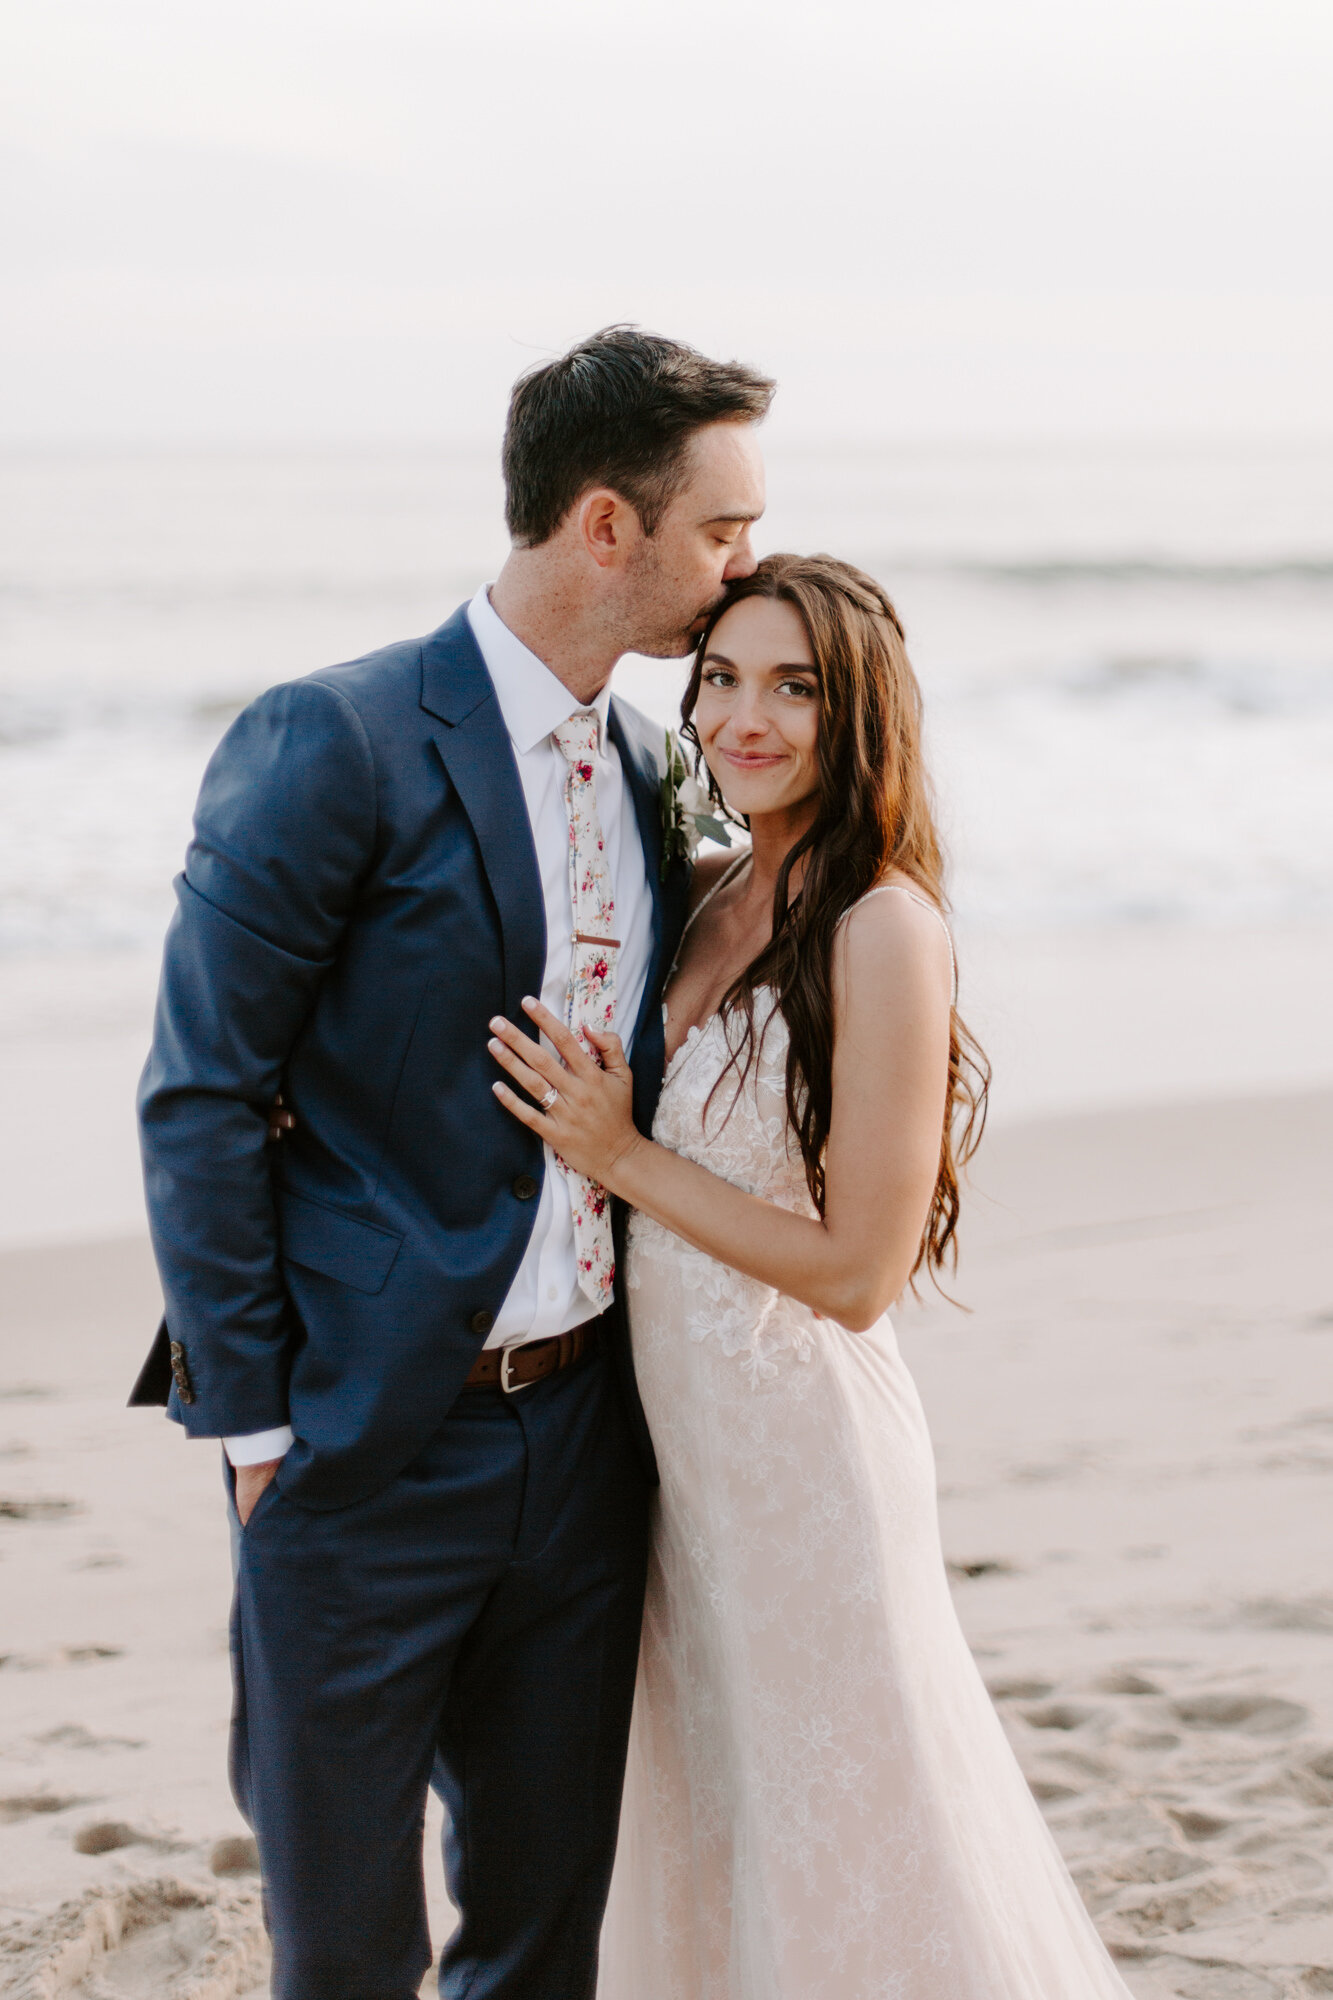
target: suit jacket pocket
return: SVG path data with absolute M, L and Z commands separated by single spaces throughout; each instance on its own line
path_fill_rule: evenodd
M 382 1290 L 403 1241 L 402 1235 L 325 1206 L 281 1187 L 275 1190 L 283 1260 L 314 1271 L 361 1292 L 375 1294 Z

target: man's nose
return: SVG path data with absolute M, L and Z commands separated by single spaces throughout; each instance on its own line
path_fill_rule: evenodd
M 758 565 L 751 541 L 750 530 L 748 525 L 738 537 L 723 573 L 724 581 L 729 582 L 747 577 L 754 573 Z

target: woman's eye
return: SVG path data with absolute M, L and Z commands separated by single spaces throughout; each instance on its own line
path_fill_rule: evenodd
M 813 699 L 817 691 L 813 683 L 796 679 L 791 679 L 779 684 L 782 691 L 804 699 Z
M 720 689 L 728 689 L 735 685 L 734 676 L 722 669 L 715 668 L 706 671 L 703 677 L 707 684 Z

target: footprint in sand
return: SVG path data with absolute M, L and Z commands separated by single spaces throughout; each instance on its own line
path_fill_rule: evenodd
M 1235 1822 L 1199 1810 L 1168 1808 L 1170 1815 L 1187 1839 L 1194 1841 L 1209 1841 L 1230 1830 Z
M 4 1933 L 4 1991 L 26 1994 L 61 1995 L 63 2000 L 224 2000 L 268 2000 L 270 1959 L 261 1919 L 260 1893 L 256 1884 L 221 1881 L 211 1885 L 168 1878 L 133 1883 L 115 1890 L 91 1889 L 53 1914 Z M 436 1993 L 438 1968 L 431 1968 L 420 1990 L 423 1999 Z
M 1163 1957 L 1155 1959 L 1133 1979 L 1133 1990 L 1140 2000 L 1286 2000 L 1289 1992 L 1254 1970 L 1236 1965 L 1201 1966 L 1184 1959 Z M 1332 1986 L 1325 1989 L 1306 1987 L 1301 1990 L 1312 1995 L 1319 1991 L 1333 1991 Z
M 1106 1711 L 1081 1707 L 1070 1703 L 1055 1703 L 1043 1708 L 1020 1710 L 1025 1720 L 1032 1728 L 1067 1732 L 1076 1730 Z
M 166 1878 L 135 1883 L 116 1890 L 94 1889 L 23 1931 L 6 1934 L 5 1970 L 16 1982 L 8 1990 L 37 1994 L 61 1994 L 71 2000 L 182 2000 L 205 1993 L 213 2000 L 227 2000 L 265 1988 L 258 1985 L 267 1963 L 257 1887 L 218 1883 L 213 1887 Z
M 149 1844 L 151 1838 L 123 1821 L 99 1821 L 84 1827 L 73 1835 L 72 1845 L 77 1853 L 92 1856 L 99 1855 L 137 1844 Z
M 33 1740 L 44 1746 L 91 1751 L 122 1749 L 140 1749 L 145 1747 L 145 1740 L 111 1735 L 96 1735 L 82 1725 L 70 1723 L 59 1726 L 36 1736 Z
M 96 1644 L 79 1646 L 64 1646 L 44 1654 L 0 1656 L 0 1669 L 11 1671 L 36 1671 L 63 1665 L 83 1665 L 123 1657 L 125 1648 Z
M 952 1581 L 971 1581 L 988 1575 L 1017 1574 L 1016 1565 L 1004 1558 L 986 1558 L 967 1561 L 946 1560 L 946 1571 Z
M 1053 1693 L 1053 1684 L 1045 1680 L 1017 1678 L 1013 1679 L 998 1679 L 987 1682 L 987 1689 L 993 1701 L 1000 1703 L 1012 1700 L 1041 1700 Z
M 1159 1845 L 1133 1852 L 1119 1858 L 1110 1871 L 1112 1878 L 1127 1884 L 1157 1884 L 1174 1881 L 1199 1871 L 1205 1864 L 1201 1859 L 1176 1847 Z
M 1063 1678 L 1015 1671 L 988 1684 L 999 1709 L 1019 1723 L 1014 1740 L 1031 1786 L 1136 2000 L 1308 2000 L 1333 1991 L 1333 1748 L 1316 1740 L 1289 1742 L 1311 1726 L 1307 1708 L 1275 1690 L 1223 1684 L 1185 1660 L 1106 1665 L 1096 1676 Z M 1243 1957 L 1224 1942 L 1235 1925 L 1248 1941 Z M 1298 1938 L 1306 1963 L 1291 1963 Z M 1203 1939 L 1222 1948 L 1203 1956 Z M 1265 1963 L 1264 1943 L 1271 1939 L 1273 1960 Z
M 1324 1751 L 1300 1763 L 1277 1766 L 1257 1782 L 1237 1793 L 1237 1797 L 1247 1803 L 1258 1803 L 1286 1797 L 1319 1809 L 1326 1809 L 1333 1804 L 1333 1752 Z
M 257 1844 L 252 1836 L 229 1836 L 216 1842 L 211 1852 L 209 1865 L 212 1873 L 220 1877 L 235 1877 L 260 1872 Z
M 1114 1696 L 1146 1697 L 1160 1695 L 1163 1691 L 1160 1684 L 1131 1669 L 1117 1668 L 1103 1675 L 1094 1684 L 1097 1692 Z
M 0 1518 L 15 1521 L 52 1521 L 67 1518 L 82 1511 L 80 1503 L 64 1497 L 26 1497 L 0 1496 Z
M 1270 1735 L 1290 1733 L 1310 1720 L 1308 1711 L 1300 1704 L 1278 1697 L 1244 1693 L 1199 1693 L 1171 1701 L 1171 1710 L 1178 1720 L 1191 1728 L 1232 1730 L 1251 1735 Z
M 1175 1882 L 1202 1871 L 1207 1863 L 1175 1846 L 1160 1844 L 1106 1858 L 1090 1860 L 1072 1871 L 1081 1895 L 1094 1916 L 1102 1916 L 1130 1891 Z
M 0 1824 L 14 1824 L 34 1816 L 55 1814 L 89 1802 L 85 1796 L 65 1796 L 43 1792 L 39 1793 L 0 1797 Z
M 1333 1632 L 1333 1597 L 1325 1593 L 1298 1599 L 1265 1598 L 1243 1602 L 1236 1607 L 1234 1621 L 1260 1630 Z
M 1239 1881 L 1229 1874 L 1211 1873 L 1189 1879 L 1185 1886 L 1162 1888 L 1152 1884 L 1131 1888 L 1101 1914 L 1103 1925 L 1112 1937 L 1151 1938 L 1194 1929 L 1204 1917 L 1237 1900 Z
M 1039 1802 L 1045 1804 L 1056 1804 L 1074 1799 L 1080 1796 L 1079 1788 L 1062 1781 L 1048 1778 L 1033 1773 L 1027 1780 L 1030 1791 Z

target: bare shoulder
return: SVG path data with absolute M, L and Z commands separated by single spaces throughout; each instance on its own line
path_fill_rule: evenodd
M 948 998 L 952 991 L 953 963 L 950 941 L 941 910 L 907 878 L 894 876 L 877 885 L 877 890 L 898 889 L 896 894 L 873 892 L 854 906 L 841 926 L 842 949 L 837 970 L 846 999 L 854 1001 L 860 996 L 881 1000 L 886 986 L 915 986 L 924 993 L 937 987 Z
M 696 859 L 691 879 L 689 905 L 689 914 L 693 912 L 739 858 L 737 848 L 727 849 L 719 848 L 700 853 Z

